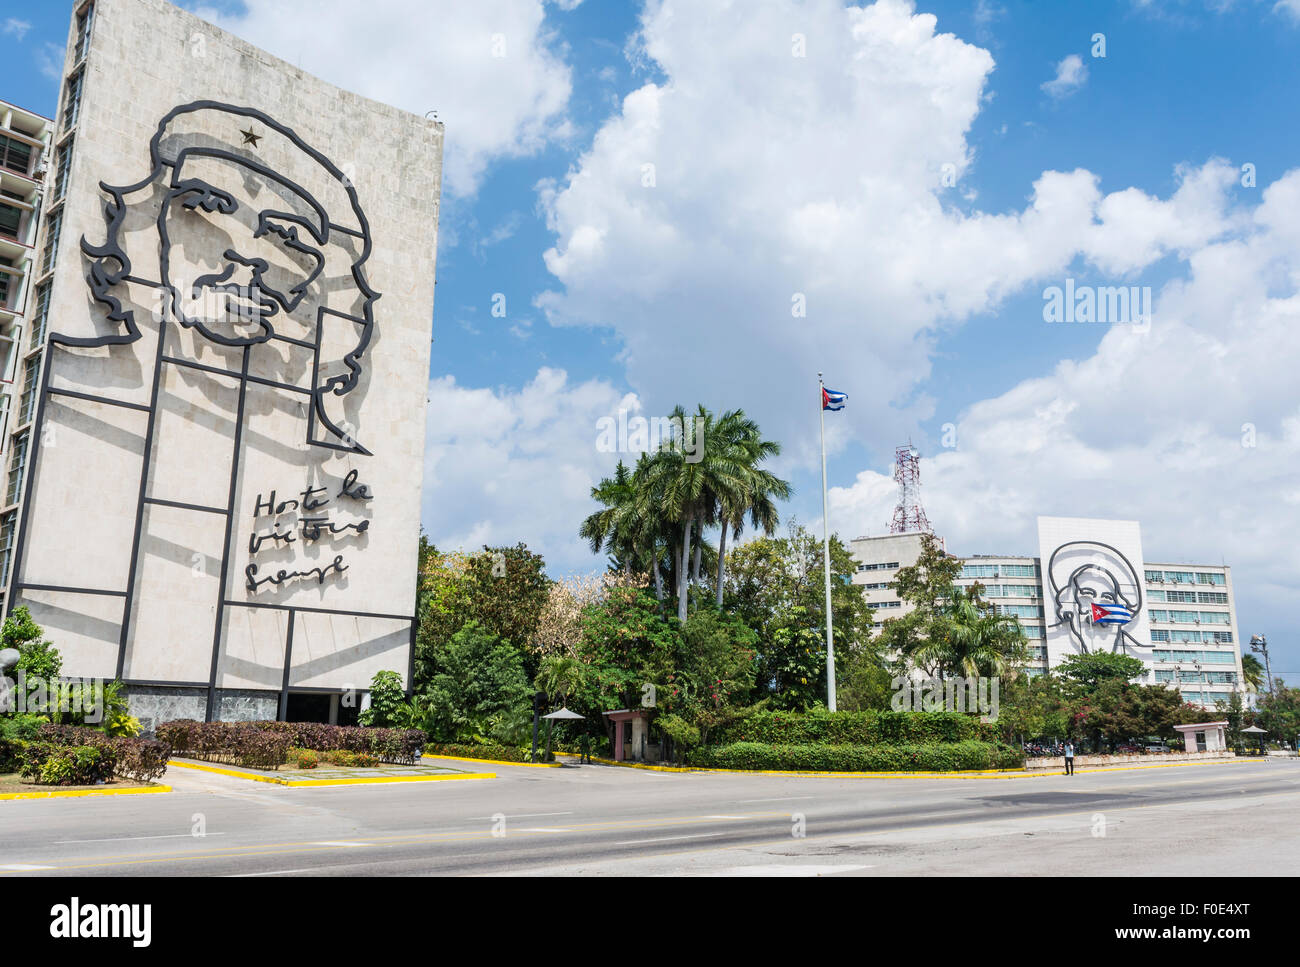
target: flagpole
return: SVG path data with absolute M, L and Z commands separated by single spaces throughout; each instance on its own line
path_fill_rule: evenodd
M 825 393 L 823 374 L 819 371 L 819 410 L 821 445 L 823 505 L 825 605 L 826 611 L 827 673 L 827 707 L 832 712 L 837 710 L 831 599 L 829 543 L 829 531 L 825 437 L 824 427 Z

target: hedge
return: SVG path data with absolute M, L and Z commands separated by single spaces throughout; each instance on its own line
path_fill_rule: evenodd
M 112 775 L 141 782 L 150 782 L 159 778 L 165 773 L 170 751 L 166 744 L 159 741 L 133 737 L 115 737 L 90 727 L 55 724 L 47 722 L 39 726 L 39 737 L 42 742 L 63 746 L 93 747 L 108 750 L 112 759 Z
M 790 745 L 851 745 L 948 743 L 968 740 L 997 741 L 996 724 L 980 722 L 976 716 L 953 711 L 924 712 L 877 710 L 854 712 L 814 709 L 804 712 L 763 710 L 712 731 L 709 737 L 712 744 L 722 745 L 739 742 L 754 742 Z
M 513 762 L 530 762 L 531 750 L 488 744 L 431 743 L 424 749 L 428 753 L 458 758 L 495 760 Z
M 67 745 L 50 742 L 28 742 L 20 753 L 20 773 L 22 777 L 44 785 L 94 785 L 109 780 L 114 773 L 115 761 L 114 751 L 109 746 Z
M 240 765 L 272 769 L 284 763 L 290 747 L 322 752 L 344 751 L 370 755 L 383 762 L 411 764 L 417 761 L 427 737 L 419 730 L 327 725 L 319 723 L 299 723 L 268 721 L 246 722 L 201 722 L 190 720 L 177 720 L 160 724 L 156 730 L 158 738 L 169 745 L 175 754 L 217 761 L 235 760 Z
M 949 771 L 1021 768 L 1024 762 L 1023 752 L 1008 747 L 976 740 L 964 740 L 959 742 L 914 744 L 773 744 L 757 742 L 737 742 L 725 745 L 711 745 L 689 751 L 686 756 L 686 764 L 699 767 L 748 770 L 839 771 L 885 772 L 898 771 Z

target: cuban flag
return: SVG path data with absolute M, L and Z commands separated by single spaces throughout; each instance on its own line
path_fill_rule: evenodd
M 1093 624 L 1114 625 L 1126 624 L 1131 621 L 1133 616 L 1131 610 L 1126 606 L 1115 604 L 1105 604 L 1091 603 L 1091 616 Z
M 823 410 L 838 411 L 843 409 L 847 398 L 847 394 L 833 391 L 822 387 L 822 406 Z

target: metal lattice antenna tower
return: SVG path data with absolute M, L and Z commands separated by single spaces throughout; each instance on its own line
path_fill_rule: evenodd
M 920 501 L 920 477 L 919 454 L 910 443 L 896 448 L 894 479 L 899 484 L 899 501 L 889 526 L 891 533 L 898 534 L 913 532 L 933 532 Z

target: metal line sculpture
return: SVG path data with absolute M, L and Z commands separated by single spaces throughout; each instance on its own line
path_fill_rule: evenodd
M 251 346 L 277 338 L 315 350 L 315 377 L 319 377 L 320 356 L 327 316 L 347 321 L 358 328 L 355 343 L 342 359 L 347 372 L 314 379 L 312 417 L 307 428 L 309 444 L 364 454 L 370 453 L 325 411 L 328 395 L 340 397 L 356 388 L 362 372 L 362 360 L 374 332 L 373 304 L 380 296 L 368 283 L 364 268 L 372 247 L 369 223 L 351 182 L 337 166 L 290 129 L 256 109 L 203 100 L 176 107 L 161 120 L 149 146 L 151 169 L 147 177 L 129 186 L 99 185 L 108 197 L 104 209 L 107 238 L 98 246 L 83 237 L 80 247 L 91 263 L 86 279 L 95 300 L 107 308 L 107 318 L 122 330 L 88 338 L 52 332 L 50 342 L 70 347 L 95 347 L 130 344 L 142 336 L 133 310 L 125 308 L 115 291 L 127 281 L 157 286 L 168 295 L 165 314 L 217 344 L 230 347 Z M 276 282 L 270 260 L 242 253 L 232 245 L 218 255 L 225 269 L 190 280 L 175 277 L 172 244 L 179 212 L 204 212 L 237 231 L 249 228 L 235 243 L 253 249 L 269 238 L 310 263 L 289 286 Z M 254 120 L 285 139 L 329 176 L 345 193 L 349 210 L 333 215 L 308 190 L 244 150 L 235 150 L 225 143 L 177 130 L 179 118 L 190 128 L 213 126 L 213 113 Z M 324 247 L 344 243 L 355 244 L 349 271 L 360 303 L 352 314 L 318 305 L 313 340 L 296 339 L 275 329 L 274 319 L 296 311 L 325 265 Z M 157 218 L 159 264 L 157 281 L 141 278 L 122 244 L 124 224 L 135 194 L 161 187 L 164 192 Z M 185 165 L 210 158 L 236 167 L 232 174 L 262 180 L 262 187 L 289 205 L 261 208 L 250 227 L 233 193 L 200 177 L 187 176 Z M 237 326 L 253 326 L 253 332 L 227 332 L 191 307 L 212 292 L 227 295 L 219 313 Z M 230 282 L 241 265 L 249 270 L 249 284 Z M 318 439 L 315 434 L 317 420 L 334 439 Z M 302 241 L 300 228 L 314 244 Z
M 1116 547 L 1096 541 L 1070 541 L 1054 549 L 1048 564 L 1048 573 L 1057 621 L 1048 627 L 1067 627 L 1078 651 L 1087 654 L 1089 649 L 1084 632 L 1084 621 L 1095 627 L 1114 628 L 1112 651 L 1123 653 L 1129 645 L 1149 651 L 1152 646 L 1137 640 L 1125 629 L 1136 618 L 1142 607 L 1141 580 L 1131 562 Z M 1068 549 L 1090 549 L 1104 552 L 1120 562 L 1126 570 L 1127 581 L 1123 581 L 1107 566 L 1092 559 L 1071 569 L 1067 575 L 1058 574 L 1057 559 Z M 1125 592 L 1125 586 L 1133 589 L 1131 594 Z

